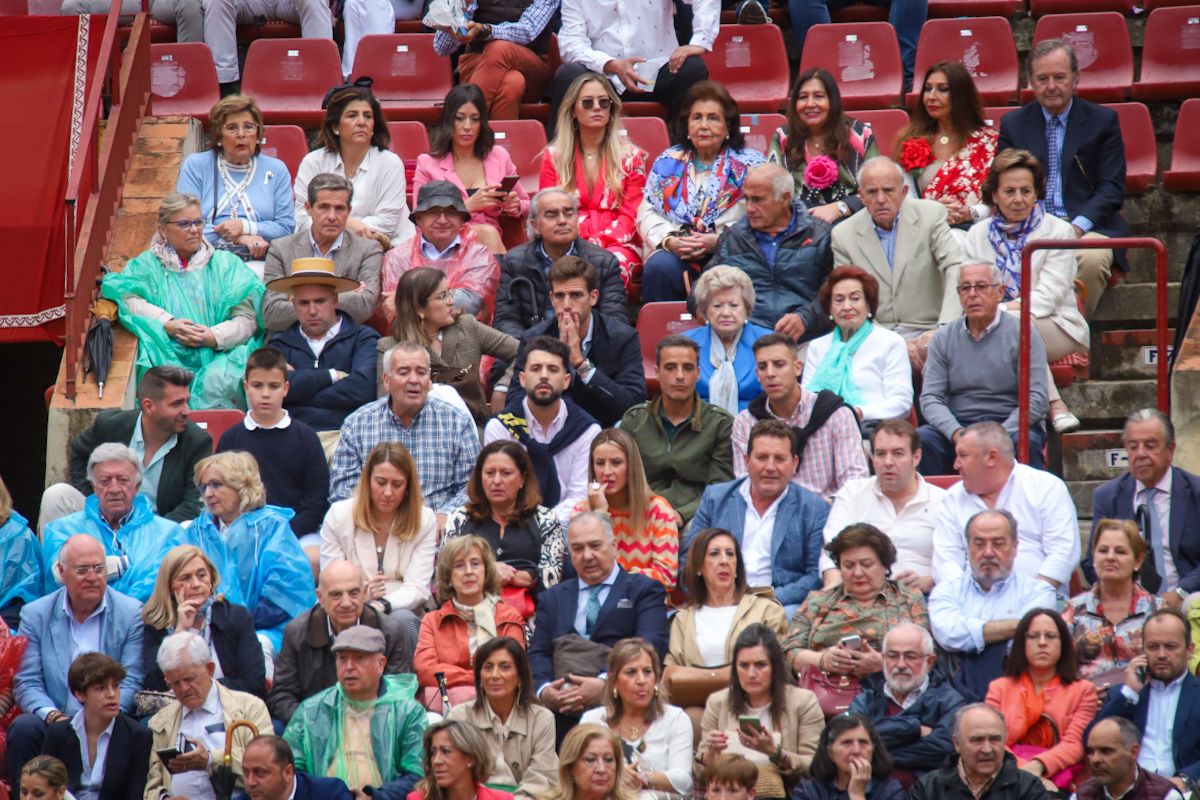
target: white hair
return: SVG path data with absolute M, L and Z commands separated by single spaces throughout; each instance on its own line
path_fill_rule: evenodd
M 163 673 L 187 666 L 204 666 L 212 661 L 211 653 L 208 645 L 202 637 L 191 631 L 181 631 L 165 637 L 159 647 L 156 661 L 159 668 Z
M 965 269 L 969 267 L 978 266 L 987 267 L 989 270 L 989 278 L 992 283 L 998 284 L 1003 282 L 1003 274 L 994 262 L 977 259 L 973 259 L 964 262 L 959 268 L 959 275 Z
M 384 353 L 383 360 L 383 365 L 384 373 L 390 376 L 394 374 L 393 359 L 394 355 L 398 352 L 413 353 L 422 353 L 425 357 L 429 366 L 429 355 L 427 350 L 421 345 L 415 341 L 405 340 L 397 343 L 391 347 Z
M 910 621 L 904 621 L 889 629 L 882 641 L 882 649 L 887 649 L 889 639 L 895 634 L 916 631 L 920 634 L 922 651 L 925 656 L 933 655 L 935 651 L 934 641 L 930 632 L 925 628 Z
M 865 161 L 859 168 L 855 176 L 856 184 L 861 185 L 864 174 L 870 169 L 877 166 L 887 165 L 894 169 L 899 180 L 903 184 L 905 181 L 905 174 L 902 166 L 887 156 L 876 156 Z
M 568 524 L 567 529 L 568 537 L 570 532 L 571 528 L 582 522 L 593 522 L 597 523 L 605 534 L 609 541 L 615 541 L 615 535 L 611 519 L 608 514 L 594 511 L 585 511 L 577 514 L 571 518 Z
M 106 442 L 96 447 L 89 457 L 86 472 L 89 483 L 94 483 L 94 469 L 97 465 L 118 462 L 127 462 L 135 466 L 138 485 L 142 482 L 144 471 L 141 458 L 127 445 L 116 442 Z
M 747 179 L 765 177 L 769 182 L 772 189 L 774 199 L 779 200 L 785 195 L 794 195 L 795 185 L 793 176 L 779 164 L 771 163 L 765 163 L 753 167 L 747 175 Z

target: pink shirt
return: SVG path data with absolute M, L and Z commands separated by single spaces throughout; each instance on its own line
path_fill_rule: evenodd
M 439 158 L 429 154 L 423 154 L 418 157 L 416 171 L 413 178 L 414 203 L 421 187 L 427 182 L 446 179 L 461 189 L 466 200 L 466 188 L 454 169 L 454 159 L 451 153 Z M 485 184 L 500 184 L 505 176 L 519 174 L 517 169 L 508 151 L 502 145 L 495 145 L 483 161 Z M 472 215 L 470 223 L 489 224 L 498 229 L 500 224 L 501 205 L 490 209 L 479 211 Z M 514 189 L 520 201 L 520 216 L 524 217 L 529 211 L 529 197 L 525 189 L 518 182 Z

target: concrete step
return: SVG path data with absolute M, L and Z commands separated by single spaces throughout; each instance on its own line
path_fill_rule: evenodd
M 1092 515 L 1092 493 L 1105 481 L 1095 480 L 1068 480 L 1067 485 L 1076 507 L 1076 512 L 1081 522 L 1081 528 L 1087 527 L 1090 531 L 1090 525 L 1083 520 L 1090 520 Z
M 1109 428 L 1077 431 L 1061 435 L 1060 440 L 1062 459 L 1063 477 L 1067 480 L 1106 480 L 1120 474 L 1124 469 L 1124 453 L 1121 428 Z
M 1123 380 L 1155 378 L 1157 366 L 1156 330 L 1151 329 L 1118 329 L 1102 331 L 1093 337 L 1090 374 L 1091 379 Z M 1168 341 L 1173 342 L 1175 334 L 1174 327 L 1168 330 Z
M 1120 425 L 1132 410 L 1155 405 L 1157 398 L 1155 380 L 1090 380 L 1077 382 L 1060 390 L 1063 401 L 1091 429 L 1105 424 Z
M 1126 282 L 1110 288 L 1105 292 L 1090 323 L 1094 330 L 1104 330 L 1119 327 L 1152 327 L 1157 312 L 1156 287 L 1155 283 L 1130 283 Z M 1167 314 L 1168 324 L 1172 324 L 1178 307 L 1179 282 L 1170 282 L 1167 287 L 1168 291 Z

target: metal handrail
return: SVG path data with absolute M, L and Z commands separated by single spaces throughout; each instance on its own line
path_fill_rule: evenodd
M 1030 308 L 1032 260 L 1033 253 L 1038 250 L 1139 249 L 1152 249 L 1156 255 L 1156 341 L 1158 350 L 1157 359 L 1157 407 L 1165 413 L 1169 413 L 1167 303 L 1167 283 L 1168 271 L 1167 250 L 1160 240 L 1148 237 L 1122 237 L 1118 238 L 1062 240 L 1036 240 L 1027 243 L 1022 252 L 1020 304 L 1020 331 L 1018 389 L 1018 431 L 1017 454 L 1021 463 L 1029 463 L 1029 450 L 1031 367 L 1031 312 Z
M 140 123 L 150 100 L 150 42 L 148 14 L 136 14 L 124 52 L 118 48 L 121 0 L 111 0 L 97 62 L 99 73 L 93 81 L 85 102 L 79 150 L 69 175 L 64 201 L 66 206 L 64 283 L 65 323 L 65 389 L 68 399 L 75 400 L 76 382 L 88 320 L 92 294 L 121 200 L 126 171 L 133 152 Z M 106 85 L 111 102 L 102 145 L 100 131 Z

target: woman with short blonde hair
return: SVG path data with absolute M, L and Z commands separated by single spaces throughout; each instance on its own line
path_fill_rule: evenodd
M 603 726 L 594 724 L 581 724 L 571 729 L 564 738 L 559 753 L 559 780 L 554 788 L 542 800 L 634 800 L 635 793 L 626 789 L 624 777 L 627 770 L 620 736 Z
M 488 741 L 476 727 L 463 721 L 443 720 L 430 725 L 426 730 L 423 739 L 424 762 L 424 777 L 409 796 L 413 800 L 500 800 L 511 798 L 510 794 L 483 786 L 490 772 L 493 756 Z

